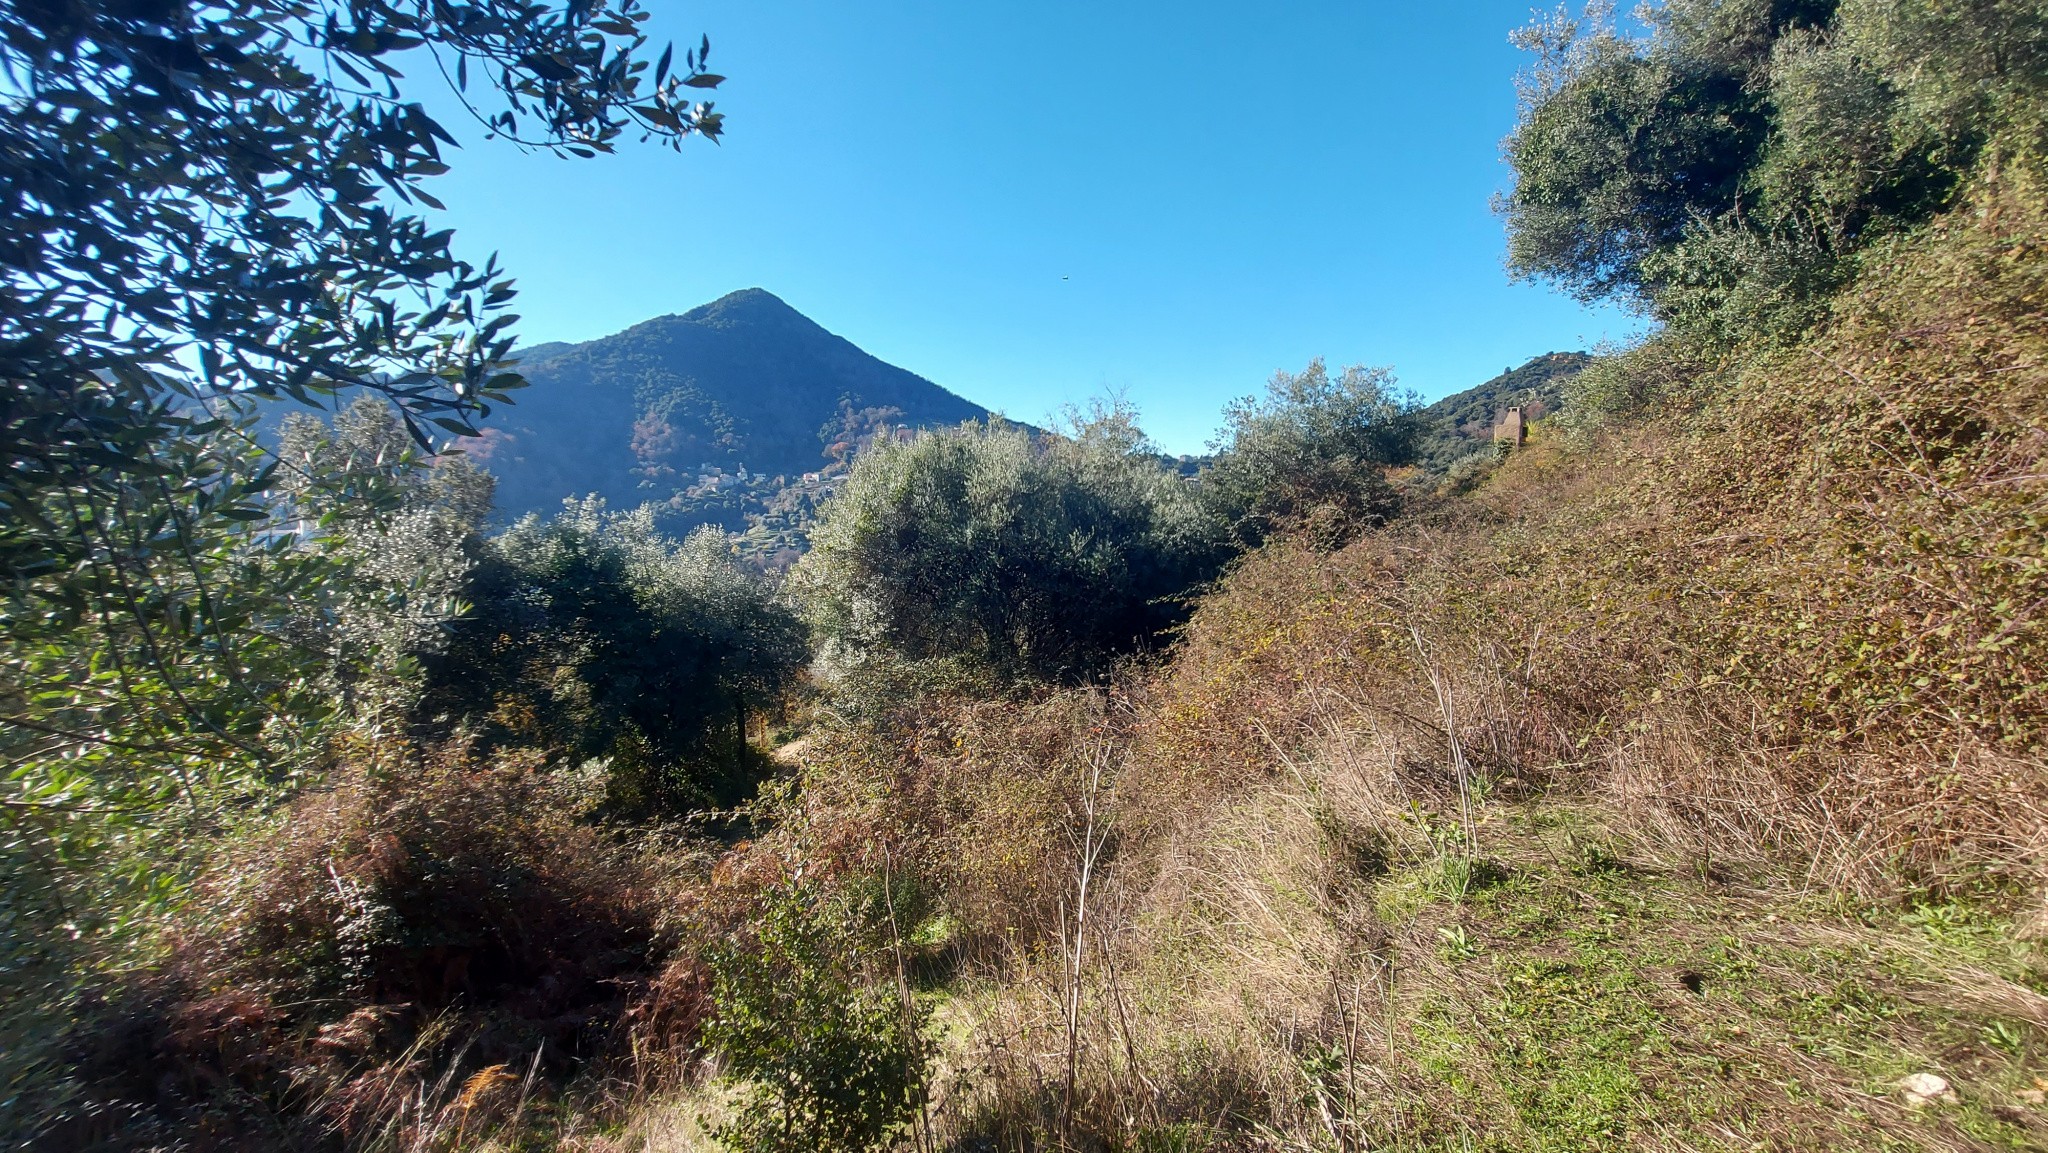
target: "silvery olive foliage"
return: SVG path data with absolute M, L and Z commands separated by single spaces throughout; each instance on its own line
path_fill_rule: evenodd
M 428 460 L 404 428 L 398 409 L 379 396 L 362 396 L 327 423 L 298 412 L 287 416 L 279 439 L 277 479 L 306 547 L 318 547 L 346 578 L 317 609 L 300 614 L 295 632 L 305 651 L 322 653 L 327 667 L 323 678 L 342 714 L 361 725 L 382 729 L 402 722 L 417 701 L 422 675 L 419 659 L 446 649 L 454 622 L 469 610 L 463 598 L 474 555 L 491 509 L 493 478 L 458 454 Z
M 511 367 L 513 285 L 493 261 L 471 263 L 426 215 L 453 136 L 418 103 L 417 80 L 451 92 L 480 135 L 567 155 L 596 155 L 635 135 L 669 144 L 721 132 L 721 116 L 698 97 L 721 80 L 704 68 L 708 43 L 652 58 L 635 0 L 348 0 L 0 0 L 0 456 L 0 874 L 0 932 L 10 941 L 63 938 L 27 927 L 51 916 L 83 935 L 133 905 L 118 894 L 164 892 L 178 873 L 145 849 L 179 843 L 164 833 L 215 826 L 304 766 L 323 726 L 352 703 L 335 690 L 337 647 L 359 581 L 382 582 L 362 534 L 328 532 L 350 518 L 378 518 L 383 541 L 427 552 L 438 529 L 408 522 L 402 494 L 316 474 L 291 491 L 288 466 L 256 443 L 253 405 L 262 400 L 320 404 L 351 390 L 382 396 L 406 436 L 423 447 L 434 432 L 465 432 L 521 383 Z
M 1180 618 L 1186 599 L 1228 559 L 1228 541 L 1194 486 L 1158 455 L 1125 407 L 1075 414 L 1066 436 L 1043 436 L 1000 422 L 936 432 L 864 452 L 813 532 L 813 550 L 792 572 L 791 588 L 824 646 L 826 664 L 848 688 L 916 666 L 934 683 L 1076 681 L 1105 672 L 1116 658 L 1143 649 Z
M 2048 4 L 2033 0 L 1670 0 L 1641 7 L 1631 32 L 1604 2 L 1541 19 L 1515 37 L 1535 58 L 1523 78 L 1521 119 L 1505 146 L 1516 179 L 1498 205 L 1509 227 L 1509 268 L 1519 275 L 1550 280 L 1584 299 L 1615 299 L 1722 343 L 1795 335 L 1821 316 L 1832 293 L 1853 275 L 1859 254 L 1932 218 L 1957 200 L 1973 171 L 1993 171 L 2004 161 L 2040 155 L 2048 140 Z
M 1216 461 L 1203 477 L 1210 502 L 1228 519 L 1240 539 L 1254 545 L 1276 531 L 1291 529 L 1307 532 L 1327 544 L 1340 544 L 1394 516 L 1399 499 L 1386 475 L 1388 468 L 1413 461 L 1419 432 L 1413 400 L 1398 393 L 1389 370 L 1350 365 L 1333 377 L 1319 357 L 1300 373 L 1276 372 L 1263 394 L 1241 398 L 1225 407 L 1225 428 L 1213 446 Z

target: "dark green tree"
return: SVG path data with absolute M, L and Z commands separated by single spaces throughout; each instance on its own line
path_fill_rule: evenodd
M 430 674 L 420 712 L 445 724 L 466 724 L 494 742 L 538 745 L 575 761 L 602 757 L 609 763 L 610 801 L 625 815 L 672 812 L 744 799 L 756 768 L 746 734 L 750 716 L 775 706 L 809 654 L 802 626 L 762 580 L 739 567 L 730 538 L 716 528 L 704 527 L 679 544 L 657 533 L 651 508 L 613 514 L 593 499 L 572 504 L 550 521 L 529 518 L 481 548 L 463 592 L 473 611 L 453 624 L 448 646 L 423 658 Z
M 327 476 L 285 491 L 292 467 L 254 446 L 248 406 L 261 398 L 316 403 L 353 388 L 386 397 L 405 436 L 423 445 L 431 428 L 463 432 L 519 382 L 509 367 L 512 286 L 492 263 L 465 262 L 421 213 L 438 205 L 427 188 L 453 138 L 413 97 L 414 75 L 453 89 L 489 135 L 571 155 L 609 151 L 630 132 L 671 142 L 720 131 L 719 115 L 692 95 L 719 82 L 703 68 L 703 46 L 651 62 L 634 0 L 539 4 L 508 0 L 242 0 L 218 5 L 175 0 L 13 0 L 0 4 L 0 558 L 0 865 L 7 873 L 0 928 L 8 941 L 55 940 L 19 917 L 55 914 L 86 932 L 124 908 L 114 891 L 161 891 L 175 875 L 144 850 L 172 825 L 189 832 L 305 764 L 334 705 L 331 646 L 307 642 L 306 621 L 339 612 L 361 534 L 325 540 L 335 518 L 399 516 L 401 492 L 370 485 L 397 503 L 353 506 L 346 479 L 320 516 L 300 516 Z
M 1257 544 L 1276 530 L 1308 530 L 1330 545 L 1342 542 L 1394 516 L 1399 501 L 1386 471 L 1414 459 L 1420 432 L 1415 403 L 1396 394 L 1389 372 L 1352 365 L 1333 378 L 1320 358 L 1299 374 L 1276 372 L 1263 396 L 1240 398 L 1226 408 L 1226 428 L 1213 446 L 1216 462 L 1203 474 L 1207 499 L 1249 544 Z
M 1180 618 L 1183 601 L 1227 556 L 1222 533 L 1189 485 L 1157 455 L 1124 410 L 1108 409 L 1077 420 L 1071 436 L 1043 438 L 1007 424 L 970 425 L 863 452 L 837 498 L 823 508 L 810 553 L 792 573 L 792 585 L 835 665 L 848 670 L 875 656 L 985 683 L 1021 680 L 1073 681 L 1102 672 L 1116 656 L 1143 648 Z
M 1605 5 L 1592 5 L 1580 19 L 1561 14 L 1523 31 L 1517 39 L 1537 57 L 1524 79 L 1520 122 L 1505 146 L 1516 180 L 1499 204 L 1510 230 L 1509 266 L 1518 275 L 1549 279 L 1585 299 L 1615 298 L 1724 342 L 1794 333 L 1815 320 L 1829 295 L 1854 273 L 1856 256 L 1884 237 L 1911 229 L 1953 203 L 1971 175 L 1992 158 L 2037 156 L 2048 133 L 2048 8 L 2039 0 L 1669 0 L 1650 9 L 1645 36 L 1619 33 Z

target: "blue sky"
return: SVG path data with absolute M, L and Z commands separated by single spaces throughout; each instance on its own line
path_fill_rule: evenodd
M 1531 17 L 1528 1 L 1436 4 L 1131 2 L 828 3 L 818 0 L 652 1 L 656 38 L 711 38 L 728 134 L 720 147 L 692 141 L 680 155 L 645 145 L 593 160 L 562 160 L 481 141 L 444 116 L 467 145 L 435 186 L 468 256 L 497 250 L 520 280 L 523 342 L 589 339 L 759 285 L 874 354 L 1020 419 L 1039 421 L 1064 403 L 1119 390 L 1140 406 L 1146 428 L 1169 451 L 1200 451 L 1226 401 L 1312 359 L 1385 365 L 1427 399 L 1468 387 L 1534 355 L 1627 336 L 1638 324 L 1624 313 L 1587 309 L 1541 286 L 1510 285 L 1502 269 L 1503 231 L 1488 202 L 1507 179 L 1498 144 L 1513 124 L 1516 53 L 1506 35 Z

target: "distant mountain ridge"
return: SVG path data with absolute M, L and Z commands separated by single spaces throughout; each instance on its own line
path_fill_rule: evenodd
M 580 343 L 547 342 L 521 351 L 521 370 L 533 386 L 514 394 L 517 403 L 497 409 L 463 449 L 498 477 L 497 510 L 503 520 L 557 511 L 564 498 L 595 493 L 619 510 L 655 502 L 669 532 L 708 522 L 749 536 L 749 547 L 766 555 L 802 552 L 815 507 L 833 492 L 833 477 L 862 445 L 904 429 L 945 426 L 988 418 L 989 411 L 906 369 L 885 363 L 815 323 L 770 292 L 750 287 L 681 314 L 650 319 L 611 336 Z M 1555 351 L 1423 408 L 1419 464 L 1434 472 L 1490 444 L 1493 420 L 1508 405 L 1522 404 L 1533 419 L 1559 407 L 1564 383 L 1591 359 L 1584 353 Z
M 759 476 L 797 476 L 845 458 L 863 440 L 896 427 L 933 427 L 986 418 L 988 411 L 907 370 L 885 363 L 829 332 L 766 290 L 750 287 L 679 315 L 655 318 L 608 337 L 581 343 L 551 343 L 525 350 L 520 370 L 532 384 L 483 423 L 483 435 L 464 443 L 466 452 L 498 477 L 497 510 L 508 520 L 528 512 L 551 513 L 565 497 L 596 493 L 618 508 L 650 501 L 680 503 L 710 469 Z

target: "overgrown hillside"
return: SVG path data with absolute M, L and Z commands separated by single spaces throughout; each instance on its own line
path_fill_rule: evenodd
M 1600 389 L 1655 391 L 1659 415 L 1565 430 L 1552 421 L 1478 487 L 1333 554 L 1275 545 L 1249 557 L 1199 607 L 1168 664 L 1117 685 L 1014 705 L 910 706 L 880 725 L 828 726 L 805 745 L 803 785 L 753 864 L 828 890 L 896 869 L 932 913 L 941 1044 L 932 1129 L 961 1148 L 2037 1148 L 2048 1141 L 2048 851 L 2048 761 L 2042 738 L 2044 454 L 2048 454 L 2048 268 L 2039 187 L 2015 181 L 1878 258 L 1825 324 L 1797 345 L 1703 361 L 1668 339 L 1601 366 L 1572 399 L 1597 410 Z M 701 1096 L 644 1122 L 651 1148 L 681 1148 Z
M 1479 385 L 1436 401 L 1423 409 L 1420 416 L 1428 430 L 1420 444 L 1419 462 L 1438 474 L 1465 457 L 1492 449 L 1494 426 L 1508 407 L 1523 407 L 1526 420 L 1535 421 L 1559 411 L 1568 383 L 1592 358 L 1585 353 L 1553 352 L 1533 359 Z
M 1597 29 L 1557 29 L 1517 147 L 1523 258 L 1641 298 L 1670 325 L 1639 349 L 1590 364 L 1531 443 L 1458 495 L 1412 502 L 1396 521 L 1332 553 L 1313 532 L 1253 551 L 1199 604 L 1165 663 L 1095 688 L 992 701 L 908 698 L 880 715 L 825 719 L 804 741 L 800 782 L 776 805 L 777 830 L 728 866 L 727 887 L 799 895 L 827 925 L 875 925 L 874 891 L 894 894 L 869 979 L 920 978 L 933 1013 L 930 1094 L 905 1131 L 943 1147 L 1159 1149 L 2039 1148 L 2048 1141 L 2048 757 L 2042 715 L 2048 440 L 2048 252 L 2036 104 L 2019 98 L 2048 29 L 2035 6 L 1698 4 L 1670 5 L 1643 46 Z M 628 1127 L 625 1147 L 691 1148 L 743 1115 L 717 1080 Z M 1868 98 L 1821 140 L 1805 103 L 1825 79 L 1825 99 Z M 1695 146 L 1725 165 L 1713 181 L 1658 183 Z M 1855 187 L 1772 182 L 1853 165 Z M 1618 201 L 1671 226 L 1646 236 Z
M 184 944 L 178 979 L 229 983 L 152 1010 L 175 1062 L 269 1095 L 303 1084 L 338 1132 L 389 1115 L 409 1141 L 465 1143 L 468 1128 L 579 1150 L 861 1147 L 882 1131 L 937 1148 L 1238 1149 L 2037 1148 L 2048 1139 L 2048 765 L 2042 741 L 2042 463 L 2048 448 L 2048 219 L 2034 185 L 2013 176 L 1876 259 L 1823 325 L 1800 342 L 1715 357 L 1672 337 L 1593 366 L 1554 419 L 1464 495 L 1429 499 L 1335 552 L 1286 536 L 1246 556 L 1199 602 L 1169 656 L 1093 686 L 960 687 L 922 663 L 841 672 L 889 690 L 823 698 L 752 813 L 753 841 L 613 855 L 578 829 L 571 777 L 442 761 L 405 791 L 344 777 L 302 803 L 265 858 L 234 860 L 204 892 L 227 934 Z M 273 942 L 323 942 L 328 868 L 377 907 L 408 909 L 440 890 L 443 923 L 467 933 L 505 915 L 605 950 L 506 954 L 501 966 L 432 1028 L 484 1030 L 462 1051 L 394 1000 L 449 996 L 427 924 L 381 928 L 377 984 L 350 986 L 348 937 L 323 946 L 332 976 L 279 968 Z M 313 1042 L 252 989 L 297 990 L 313 977 L 347 991 Z M 519 1077 L 518 1053 L 583 1053 L 556 1083 Z M 587 863 L 529 874 L 518 863 L 533 851 Z M 1655 396 L 1652 416 L 1614 416 L 1617 399 Z M 390 828 L 408 855 L 375 847 Z
M 821 509 L 816 546 L 779 585 L 757 578 L 715 529 L 670 540 L 652 516 L 588 502 L 495 536 L 481 529 L 489 481 L 462 459 L 423 460 L 380 400 L 289 430 L 290 481 L 240 480 L 250 540 L 123 557 L 154 589 L 188 590 L 186 618 L 238 622 L 158 656 L 158 616 L 55 583 L 98 611 L 13 625 L 9 692 L 8 890 L 0 1132 L 23 1147 L 96 1150 L 1125 1151 L 2031 1150 L 2048 1147 L 2048 275 L 2048 18 L 2039 0 L 1669 0 L 1626 35 L 1594 14 L 1537 24 L 1504 208 L 1521 271 L 1639 307 L 1661 326 L 1635 349 L 1544 368 L 1558 404 L 1521 447 L 1416 470 L 1430 428 L 1380 371 L 1311 365 L 1228 407 L 1218 453 L 1191 479 L 1157 455 L 1127 408 L 1097 405 L 1051 436 L 990 422 L 870 445 Z

